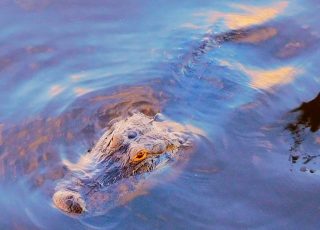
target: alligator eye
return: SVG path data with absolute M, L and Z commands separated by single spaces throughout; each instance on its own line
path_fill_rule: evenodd
M 132 162 L 137 163 L 145 159 L 146 159 L 147 155 L 148 155 L 148 151 L 146 150 L 142 150 L 140 151 L 133 157 Z
M 135 138 L 137 136 L 137 132 L 133 131 L 129 131 L 128 134 L 128 138 L 131 139 Z

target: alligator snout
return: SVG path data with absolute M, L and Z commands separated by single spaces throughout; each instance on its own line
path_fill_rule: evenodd
M 80 194 L 76 192 L 70 191 L 62 190 L 54 193 L 53 197 L 53 201 L 54 205 L 62 211 L 66 213 L 73 214 L 82 214 L 85 210 L 85 203 Z

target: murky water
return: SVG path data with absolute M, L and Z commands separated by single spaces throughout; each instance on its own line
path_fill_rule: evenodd
M 0 5 L 0 98 L 0 229 L 257 229 L 315 229 L 319 227 L 320 201 L 318 194 L 320 187 L 318 152 L 320 137 L 318 131 L 319 98 L 294 112 L 289 112 L 306 102 L 313 100 L 319 94 L 319 43 L 320 39 L 319 14 L 320 2 L 315 0 L 271 1 L 157 1 L 72 1 L 1 0 Z M 160 111 L 177 122 L 198 126 L 208 134 L 183 168 L 168 168 L 164 174 L 159 173 L 150 178 L 156 185 L 133 199 L 109 211 L 98 213 L 86 218 L 71 218 L 53 207 L 51 199 L 56 183 L 67 172 L 62 160 L 77 161 L 101 135 L 109 120 L 134 108 L 150 115 Z M 305 116 L 297 117 L 304 111 Z

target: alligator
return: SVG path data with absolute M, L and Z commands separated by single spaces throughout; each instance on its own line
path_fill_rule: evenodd
M 75 164 L 69 164 L 70 173 L 65 176 L 57 185 L 56 190 L 52 198 L 55 206 L 62 211 L 69 214 L 82 214 L 95 208 L 90 206 L 93 202 L 86 202 L 92 194 L 113 186 L 121 187 L 126 186 L 134 190 L 141 184 L 141 177 L 146 178 L 148 174 L 157 169 L 164 167 L 171 162 L 175 162 L 179 157 L 183 156 L 186 151 L 194 146 L 194 141 L 201 131 L 191 126 L 187 126 L 165 119 L 163 115 L 159 114 L 153 117 L 148 116 L 141 113 L 135 113 L 131 116 L 124 119 L 117 119 L 110 122 L 110 128 L 103 134 L 94 147 Z M 113 202 L 119 201 L 131 191 L 114 189 L 108 194 Z
M 155 169 L 173 161 L 177 163 L 180 155 L 187 154 L 187 149 L 193 146 L 196 142 L 192 142 L 197 132 L 191 131 L 189 127 L 172 122 L 157 122 L 152 117 L 158 112 L 163 111 L 164 103 L 168 108 L 166 101 L 173 102 L 175 98 L 172 92 L 176 92 L 176 84 L 181 79 L 173 78 L 168 79 L 164 78 L 130 87 L 121 86 L 113 93 L 109 93 L 115 90 L 108 89 L 108 95 L 97 95 L 91 92 L 83 96 L 59 116 L 42 119 L 36 119 L 14 127 L 4 127 L 0 139 L 0 179 L 11 183 L 22 175 L 27 176 L 35 187 L 48 186 L 44 191 L 51 191 L 51 182 L 61 179 L 57 186 L 53 195 L 53 202 L 62 212 L 73 214 L 81 214 L 90 212 L 96 208 L 92 198 L 99 196 L 96 200 L 101 203 L 105 198 L 113 206 L 119 205 L 121 200 L 129 193 L 135 191 L 140 182 Z M 184 54 L 178 63 L 174 63 L 177 68 L 177 73 L 193 73 L 192 69 L 198 67 L 198 61 L 207 53 L 227 43 L 255 46 L 259 43 L 259 47 L 268 55 L 270 46 L 274 48 L 270 51 L 273 57 L 290 58 L 311 48 L 316 40 L 309 31 L 296 27 L 291 26 L 287 29 L 281 25 L 272 23 L 263 25 L 229 31 L 219 34 L 206 34 L 196 47 Z M 103 136 L 113 137 L 117 130 L 124 135 L 122 144 L 114 155 L 110 150 L 113 144 L 107 148 L 105 154 L 98 151 L 100 142 L 105 140 L 100 139 L 95 147 L 81 158 L 77 164 L 65 163 L 69 170 L 61 167 L 61 156 L 57 146 L 62 145 L 72 148 L 85 141 L 85 145 L 96 139 L 101 129 L 105 128 L 108 122 L 115 118 L 123 119 L 109 125 L 110 129 Z M 164 154 L 157 155 L 142 151 L 141 156 L 147 158 L 139 162 L 130 162 L 130 149 L 139 144 L 149 151 L 155 140 L 150 134 L 154 135 L 159 132 L 159 127 L 163 127 L 160 140 L 167 138 L 173 143 Z M 141 132 L 136 138 L 130 139 L 123 133 L 131 128 L 142 126 L 144 120 L 151 121 L 143 136 L 150 135 L 150 140 L 142 139 Z M 303 34 L 310 39 L 304 40 L 299 37 L 295 40 L 299 42 L 305 41 L 303 46 L 290 46 L 291 39 L 285 36 L 290 29 L 296 34 Z M 128 117 L 127 111 L 137 109 L 147 115 L 138 115 L 143 118 L 135 127 L 130 121 L 136 116 Z M 126 153 L 127 161 L 120 165 L 120 160 L 126 160 L 125 158 L 117 158 L 124 148 L 128 149 Z M 189 141 L 183 143 L 177 142 L 179 136 L 189 137 Z M 195 93 L 191 87 L 190 97 L 186 97 L 189 101 L 196 97 L 191 97 Z M 199 83 L 197 78 L 194 82 L 188 77 L 188 84 Z M 120 123 L 122 128 L 116 129 L 110 132 L 114 127 L 120 127 Z M 174 136 L 168 133 L 176 133 L 178 137 Z M 228 81 L 226 81 L 225 88 L 228 88 Z M 169 124 L 175 124 L 174 126 L 169 128 Z M 216 90 L 213 86 L 210 92 Z M 208 96 L 215 96 L 213 92 Z M 224 94 L 222 90 L 218 94 Z M 124 143 L 129 144 L 126 148 Z M 72 158 L 73 154 L 67 156 Z M 197 106 L 195 102 L 192 106 Z M 19 153 L 15 155 L 9 153 Z M 125 187 L 129 189 L 119 189 Z

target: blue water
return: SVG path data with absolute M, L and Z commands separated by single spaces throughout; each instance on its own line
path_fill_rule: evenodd
M 315 173 L 303 172 L 289 160 L 292 138 L 283 128 L 293 118 L 287 112 L 316 97 L 320 88 L 318 60 L 320 56 L 319 43 L 320 39 L 319 14 L 320 3 L 316 0 L 262 1 L 243 0 L 239 1 L 159 1 L 103 0 L 99 1 L 3 0 L 0 5 L 0 100 L 0 229 L 319 229 L 320 181 L 316 160 L 306 166 L 314 169 Z M 160 174 L 151 179 L 159 182 L 145 194 L 109 211 L 83 218 L 72 218 L 58 211 L 50 202 L 55 184 L 66 173 L 61 161 L 67 159 L 75 162 L 100 136 L 109 118 L 101 115 L 111 103 L 115 111 L 127 109 L 145 101 L 149 102 L 167 116 L 176 121 L 197 126 L 206 132 L 206 138 L 182 169 L 170 169 L 174 179 L 167 180 Z M 320 135 L 316 132 L 307 134 L 300 149 L 314 155 L 318 154 Z M 231 37 L 230 31 L 242 32 L 249 29 L 244 37 Z M 110 99 L 111 94 L 119 95 Z

